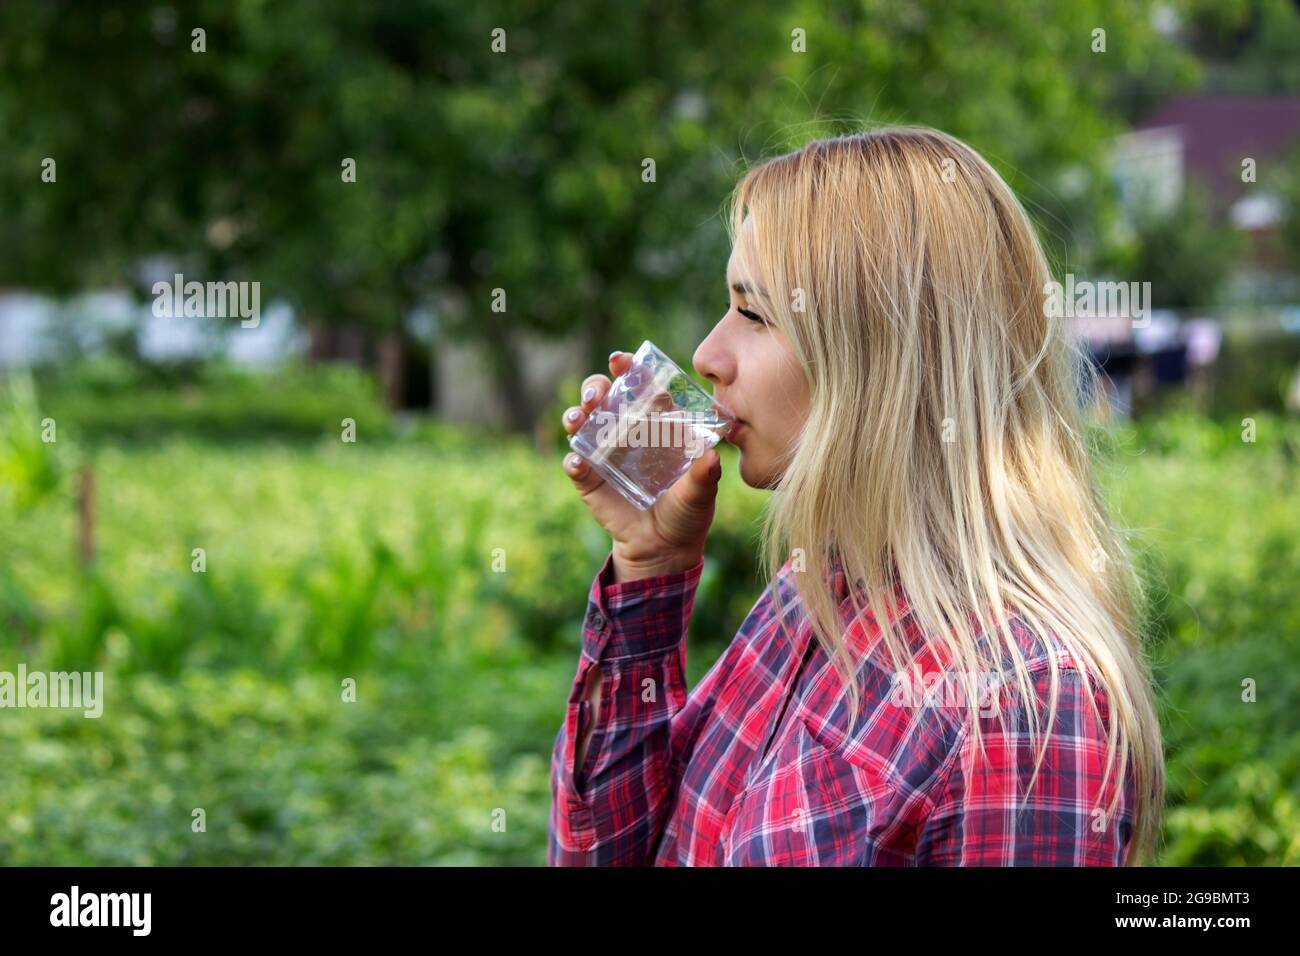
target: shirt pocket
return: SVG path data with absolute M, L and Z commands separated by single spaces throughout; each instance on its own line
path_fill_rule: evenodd
M 857 797 L 868 810 L 865 826 L 866 857 L 861 865 L 915 866 L 917 841 L 933 808 L 929 793 L 935 779 L 951 757 L 960 734 L 954 722 L 933 708 L 899 705 L 890 699 L 884 676 L 865 685 L 856 718 L 849 720 L 849 698 L 838 691 L 842 683 L 825 671 L 815 677 L 793 705 L 796 721 L 835 769 L 835 779 L 856 790 Z
M 866 772 L 820 742 L 797 713 L 792 713 L 787 725 L 728 812 L 722 831 L 722 864 L 730 866 L 820 866 L 907 865 L 907 857 L 887 848 L 883 853 L 876 843 L 880 825 L 878 797 L 887 791 Z

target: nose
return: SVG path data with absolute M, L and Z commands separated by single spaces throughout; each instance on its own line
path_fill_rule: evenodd
M 693 356 L 693 366 L 699 374 L 717 386 L 730 386 L 735 379 L 736 365 L 733 355 L 727 343 L 723 328 L 724 320 L 718 323 L 710 333 L 698 346 Z

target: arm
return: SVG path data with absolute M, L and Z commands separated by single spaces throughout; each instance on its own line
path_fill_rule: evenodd
M 1058 707 L 1044 759 L 1028 802 L 1023 802 L 1042 743 L 1031 744 L 1028 738 L 1028 718 L 1024 707 L 1004 705 L 1005 730 L 995 717 L 979 719 L 985 753 L 980 754 L 967 725 L 961 732 L 954 755 L 930 794 L 933 807 L 917 842 L 917 864 L 927 866 L 1120 866 L 1127 860 L 1134 792 L 1127 788 L 1110 821 L 1104 815 L 1116 788 L 1118 756 L 1103 794 L 1101 784 L 1105 769 L 1106 729 L 1094 717 L 1084 676 L 1071 665 L 1059 670 Z M 1044 731 L 1052 670 L 1044 668 L 1031 673 L 1031 685 L 1039 699 L 1039 732 Z M 1096 698 L 1103 721 L 1109 719 L 1104 692 L 1098 690 Z
M 553 797 L 548 829 L 548 865 L 639 865 L 648 863 L 660 836 L 675 780 L 669 726 L 686 702 L 684 638 L 703 566 L 702 560 L 689 570 L 616 583 L 611 557 L 593 582 L 583 629 L 583 647 L 564 719 L 553 745 L 551 780 Z M 581 761 L 577 760 L 584 739 L 587 743 Z

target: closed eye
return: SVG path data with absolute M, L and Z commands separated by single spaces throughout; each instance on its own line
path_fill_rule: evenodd
M 749 310 L 743 308 L 739 308 L 736 310 L 752 321 L 766 325 L 767 321 L 761 316 Z

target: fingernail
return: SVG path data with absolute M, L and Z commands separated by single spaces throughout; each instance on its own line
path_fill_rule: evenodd
M 595 397 L 596 391 L 595 386 L 589 386 L 582 392 L 582 400 L 585 402 L 589 402 Z
M 575 421 L 579 418 L 581 413 L 580 410 L 575 408 L 576 409 L 569 409 L 565 414 L 566 420 L 571 422 Z
M 571 470 L 577 470 L 580 460 L 579 456 L 574 454 L 569 456 L 566 465 Z
M 610 353 L 609 362 L 612 363 L 614 359 L 622 354 L 620 350 L 617 350 Z

